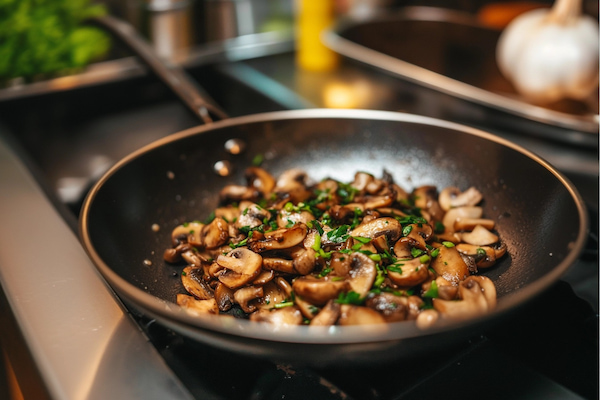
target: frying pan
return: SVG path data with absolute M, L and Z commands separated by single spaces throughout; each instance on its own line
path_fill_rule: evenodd
M 317 366 L 379 363 L 417 355 L 458 343 L 506 319 L 519 307 L 552 286 L 575 261 L 583 248 L 587 237 L 587 213 L 582 199 L 572 184 L 544 160 L 517 145 L 477 129 L 417 115 L 369 110 L 314 109 L 267 113 L 226 119 L 196 127 L 168 136 L 133 153 L 114 165 L 95 185 L 86 197 L 80 217 L 80 236 L 85 249 L 101 274 L 125 304 L 183 335 L 221 349 L 279 361 L 301 363 Z M 426 330 L 420 330 L 411 322 L 390 323 L 384 327 L 360 326 L 321 328 L 303 326 L 287 328 L 221 316 L 196 317 L 187 313 L 174 303 L 177 293 L 184 293 L 179 274 L 183 266 L 166 265 L 161 254 L 170 245 L 171 229 L 184 221 L 204 220 L 218 204 L 218 192 L 225 184 L 244 184 L 244 171 L 259 154 L 264 160 L 262 166 L 275 176 L 290 168 L 303 168 L 315 181 L 327 177 L 350 182 L 357 170 L 380 176 L 386 169 L 405 190 L 429 183 L 440 188 L 452 185 L 464 189 L 475 185 L 484 195 L 484 215 L 497 221 L 496 229 L 507 246 L 507 255 L 483 273 L 495 282 L 499 298 L 497 308 L 489 314 L 463 322 L 451 322 Z M 215 165 L 228 165 L 227 173 L 215 174 Z M 229 145 L 233 141 L 244 151 L 232 152 Z

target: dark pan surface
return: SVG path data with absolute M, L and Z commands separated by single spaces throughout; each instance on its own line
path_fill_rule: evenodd
M 263 168 L 276 175 L 289 168 L 302 168 L 315 180 L 329 177 L 348 182 L 359 169 L 380 177 L 384 169 L 391 173 L 397 183 L 408 190 L 423 184 L 433 184 L 440 188 L 451 185 L 464 189 L 474 185 L 484 193 L 484 215 L 497 221 L 497 231 L 508 247 L 508 255 L 484 274 L 494 280 L 500 299 L 497 311 L 473 324 L 492 320 L 538 294 L 555 282 L 574 261 L 583 247 L 587 232 L 586 213 L 581 199 L 570 183 L 544 161 L 516 146 L 479 131 L 440 121 L 397 113 L 349 110 L 305 110 L 265 114 L 227 120 L 182 132 L 138 151 L 111 169 L 90 192 L 82 211 L 81 232 L 84 245 L 100 271 L 117 293 L 137 307 L 184 334 L 209 343 L 258 354 L 281 351 L 290 343 L 300 346 L 323 343 L 351 344 L 356 353 L 364 352 L 366 344 L 394 343 L 395 348 L 404 346 L 399 339 L 421 340 L 433 333 L 419 331 L 410 323 L 395 323 L 384 332 L 347 328 L 319 332 L 302 327 L 288 332 L 273 332 L 269 327 L 225 318 L 191 318 L 174 304 L 175 294 L 183 292 L 178 274 L 182 267 L 165 264 L 161 254 L 169 246 L 172 227 L 187 220 L 204 220 L 217 205 L 217 192 L 228 183 L 244 184 L 243 171 L 258 154 L 264 156 Z M 224 145 L 228 139 L 240 139 L 248 145 L 240 155 L 229 154 Z M 218 176 L 213 169 L 214 163 L 227 159 L 235 167 L 229 177 Z M 460 330 L 450 325 L 439 332 L 448 336 Z M 161 226 L 159 231 L 152 230 L 153 223 Z M 459 327 L 468 332 L 469 324 Z

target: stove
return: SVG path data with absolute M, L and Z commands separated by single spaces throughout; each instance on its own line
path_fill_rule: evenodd
M 230 116 L 288 109 L 332 106 L 333 92 L 361 101 L 351 106 L 423 114 L 476 126 L 513 141 L 541 156 L 572 180 L 588 206 L 591 229 L 588 246 L 574 266 L 553 288 L 488 330 L 474 333 L 467 341 L 416 358 L 362 367 L 316 368 L 275 363 L 214 349 L 173 332 L 124 304 L 101 279 L 77 240 L 77 220 L 80 204 L 90 186 L 111 164 L 144 144 L 199 123 L 166 87 L 133 59 L 117 60 L 118 75 L 62 89 L 32 90 L 0 96 L 0 277 L 2 292 L 0 299 L 0 342 L 26 398 L 77 399 L 81 398 L 234 399 L 414 399 L 444 396 L 471 398 L 537 398 L 592 399 L 598 396 L 598 147 L 562 142 L 493 123 L 500 116 L 458 99 L 375 71 L 345 58 L 336 72 L 313 73 L 296 69 L 290 39 L 262 39 L 256 43 L 234 41 L 220 48 L 204 48 L 182 64 Z

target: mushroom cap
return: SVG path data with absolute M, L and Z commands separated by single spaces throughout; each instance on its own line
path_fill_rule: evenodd
M 402 228 L 400 224 L 396 219 L 389 217 L 381 217 L 359 225 L 350 232 L 351 236 L 370 238 L 374 238 L 378 236 L 385 235 L 389 241 L 394 242 L 400 237 Z
M 216 261 L 218 265 L 224 268 L 224 271 L 218 275 L 218 279 L 228 287 L 233 289 L 238 288 L 252 281 L 260 272 L 263 260 L 259 254 L 245 248 L 237 248 L 225 255 L 219 255 Z
M 336 281 L 326 278 L 317 278 L 309 275 L 297 278 L 292 285 L 294 293 L 310 303 L 317 305 L 325 305 L 329 300 L 336 299 L 340 293 L 348 291 L 349 285 L 347 281 Z

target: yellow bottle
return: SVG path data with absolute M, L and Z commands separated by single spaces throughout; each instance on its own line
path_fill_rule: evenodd
M 323 44 L 321 40 L 321 33 L 333 25 L 335 18 L 335 4 L 334 0 L 297 0 L 296 21 L 296 60 L 298 65 L 304 69 L 314 71 L 328 71 L 334 69 L 338 63 L 339 56 Z

